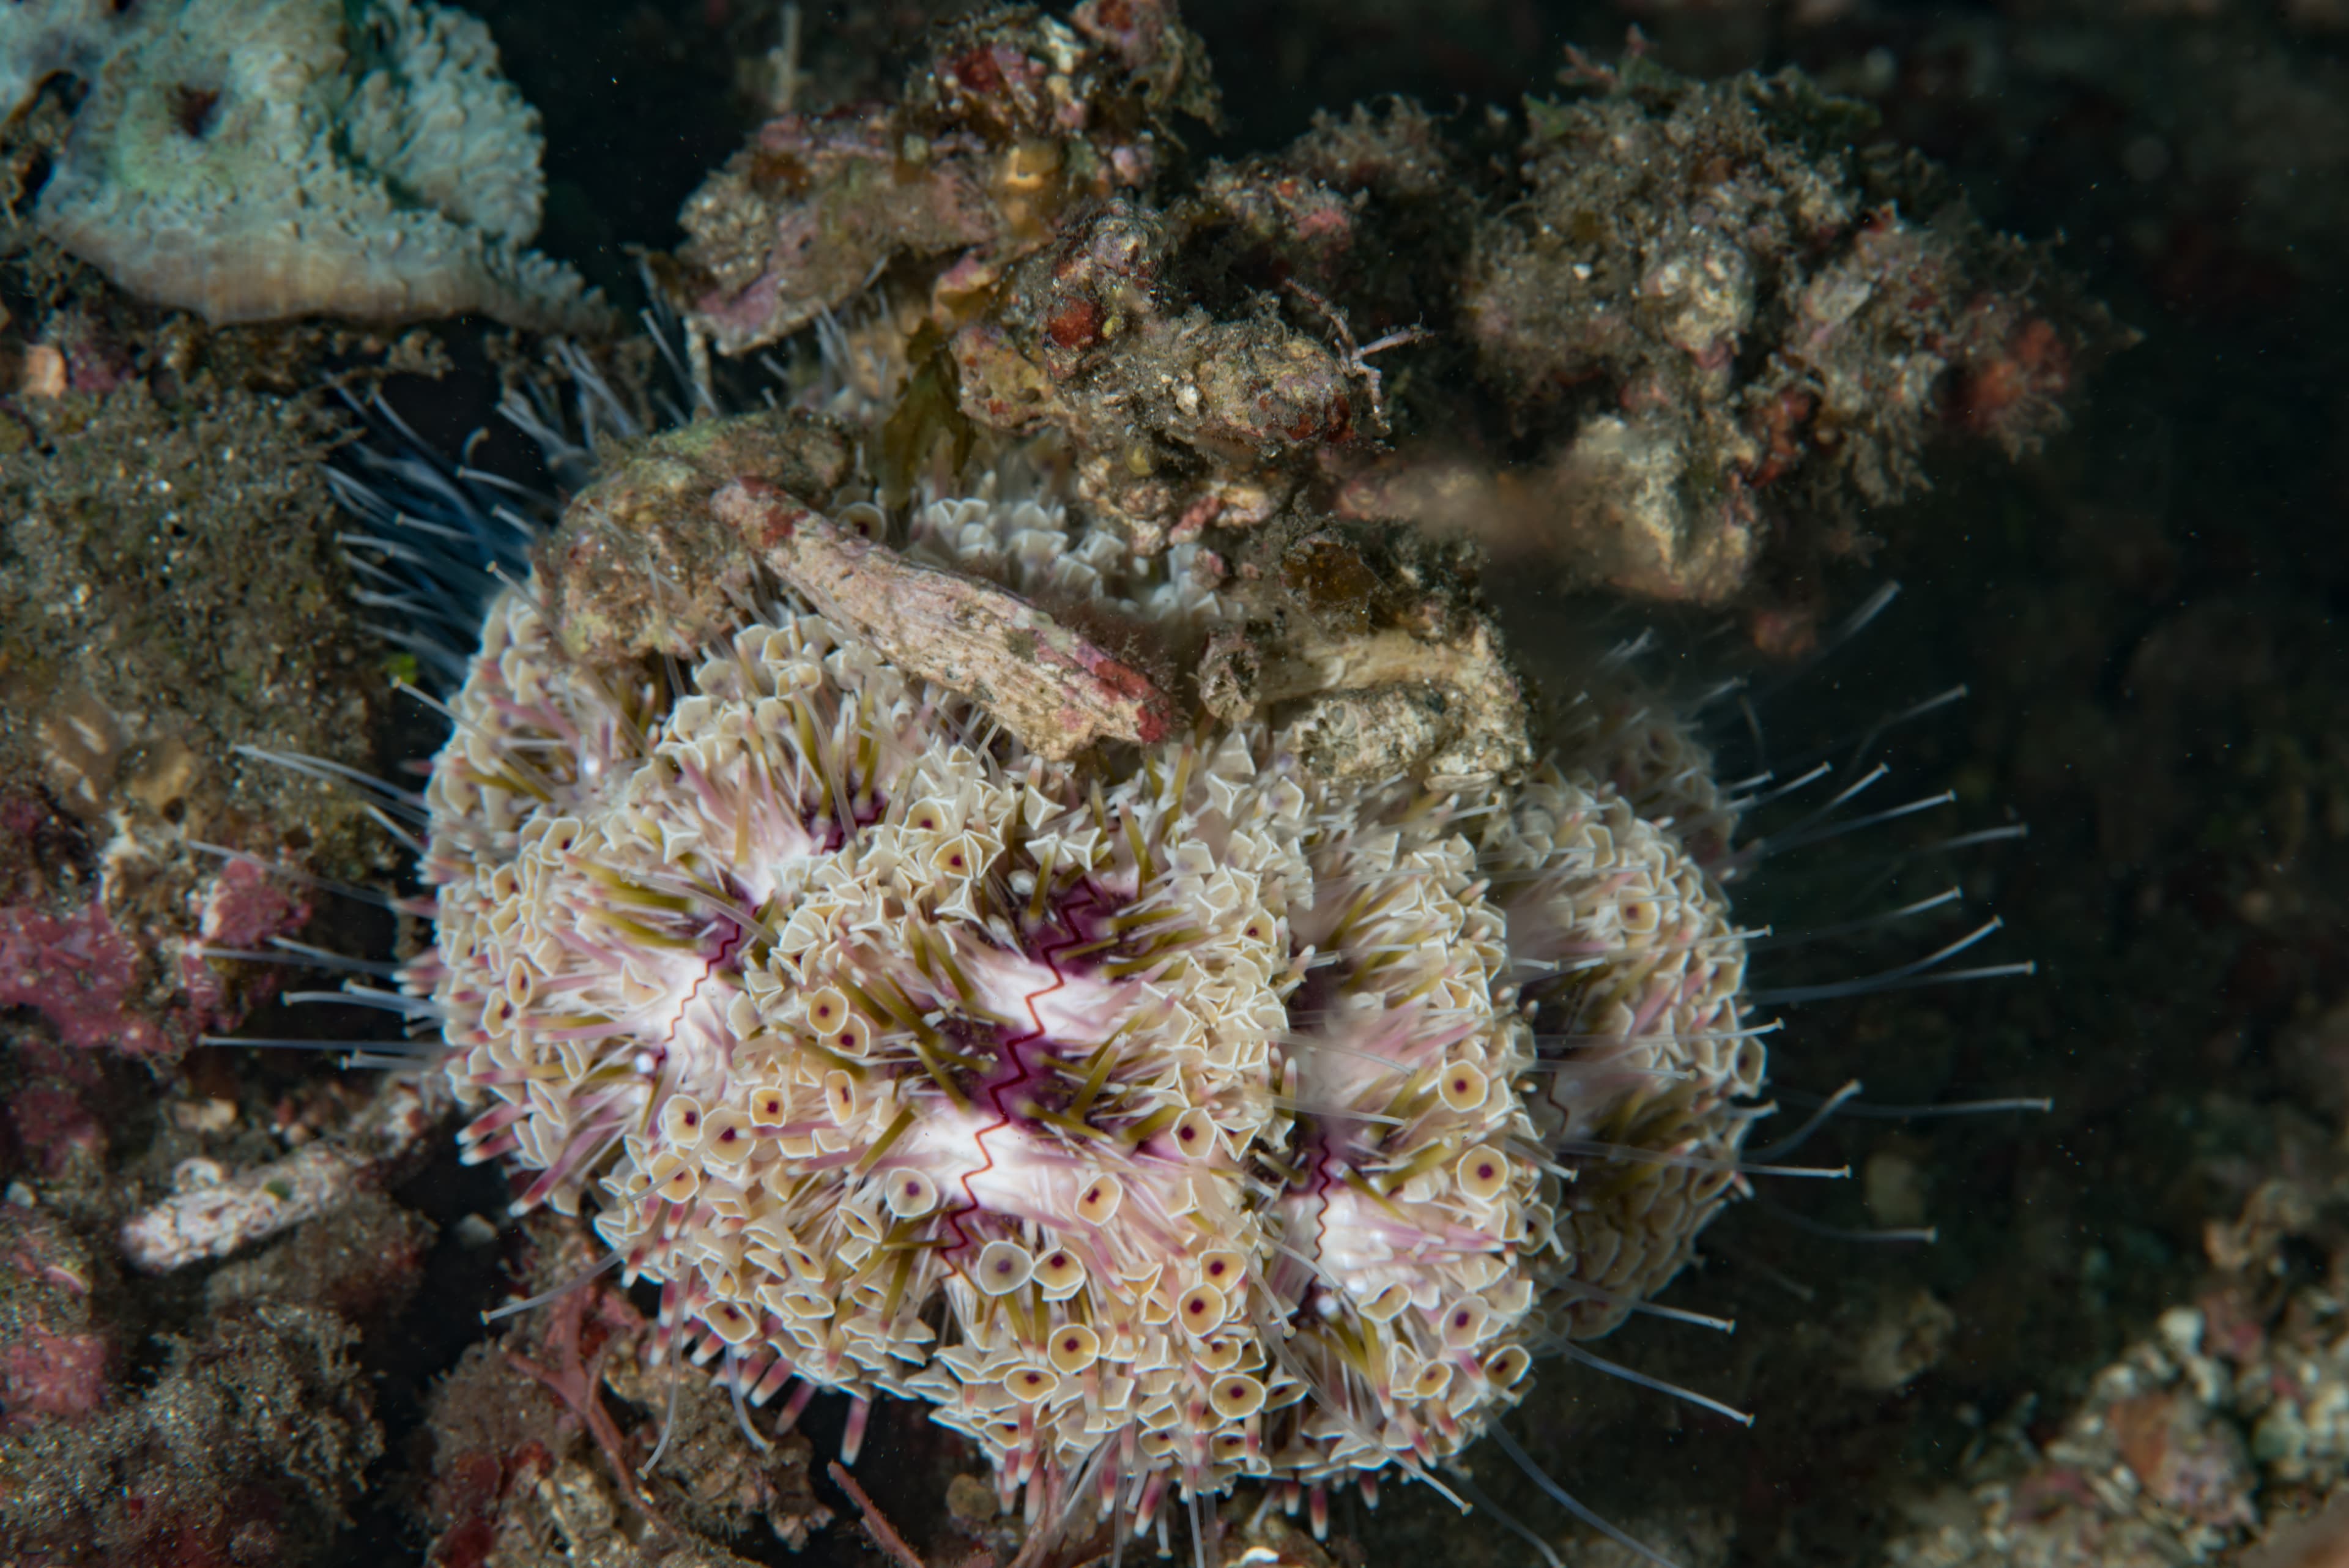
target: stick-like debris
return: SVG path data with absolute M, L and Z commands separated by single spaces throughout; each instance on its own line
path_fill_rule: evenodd
M 843 1465 L 835 1459 L 827 1466 L 832 1479 L 859 1508 L 864 1530 L 876 1549 L 904 1568 L 927 1568 L 922 1557 L 895 1530 Z

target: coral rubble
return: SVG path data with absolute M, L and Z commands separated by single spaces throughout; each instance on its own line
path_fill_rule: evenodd
M 1887 1568 L 1966 1568 L 2000 1562 L 2035 1567 L 2077 1562 L 2133 1565 L 2224 1560 L 2271 1568 L 2330 1562 L 2341 1550 L 2349 1480 L 2349 1343 L 2342 1337 L 2344 1272 L 2337 1210 L 2344 1189 L 2337 1158 L 2297 1149 L 2230 1220 L 2207 1222 L 2204 1251 L 2213 1268 L 2192 1301 L 2162 1311 L 2152 1331 L 2094 1376 L 2083 1399 L 2059 1419 L 2035 1415 L 2027 1400 L 1985 1432 L 1956 1485 L 1912 1508 L 1912 1526 L 1888 1543 Z M 2314 1242 L 2328 1252 L 2323 1276 L 2286 1285 L 2285 1249 Z M 2263 1541 L 2265 1552 L 2238 1550 Z
M 1094 6 L 1061 25 L 1015 10 L 945 33 L 896 104 L 777 119 L 687 206 L 690 240 L 667 275 L 678 304 L 720 352 L 742 353 L 820 317 L 905 394 L 886 440 L 891 462 L 918 463 L 937 439 L 1050 437 L 1065 445 L 1080 499 L 1143 551 L 1328 509 L 1465 530 L 1508 552 L 1551 558 L 1572 582 L 1702 604 L 1789 601 L 1819 557 L 1864 547 L 1857 515 L 1917 490 L 1930 441 L 1971 436 L 2017 456 L 2055 426 L 2085 372 L 2128 337 L 2038 249 L 1985 230 L 1924 161 L 1870 142 L 1868 111 L 1789 74 L 1705 84 L 1676 78 L 1635 53 L 1619 71 L 1573 59 L 1564 99 L 1528 101 L 1523 143 L 1509 160 L 1477 161 L 1472 137 L 1406 102 L 1327 117 L 1283 151 L 1233 162 L 1174 157 L 1162 77 L 1137 91 L 1103 67 Z M 1131 8 L 1147 58 L 1198 88 L 1204 67 L 1170 10 Z M 1140 126 L 1159 155 L 1124 161 L 1101 139 Z M 1418 368 L 1401 396 L 1389 398 L 1388 375 Z
M 544 329 L 584 329 L 605 320 L 604 306 L 567 268 L 528 251 L 544 200 L 535 113 L 498 73 L 495 47 L 479 20 L 423 0 L 390 0 L 348 8 L 332 0 L 187 0 L 143 6 L 105 30 L 102 64 L 88 20 L 67 6 L 20 54 L 89 78 L 89 89 L 39 201 L 37 218 L 46 233 L 139 297 L 196 311 L 215 323 L 322 315 L 398 322 L 471 311 Z

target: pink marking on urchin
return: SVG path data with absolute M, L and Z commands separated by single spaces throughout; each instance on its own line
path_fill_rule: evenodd
M 775 1428 L 778 1437 L 792 1430 L 819 1389 L 819 1384 L 803 1376 L 778 1415 Z M 789 1367 L 789 1362 L 779 1362 L 779 1367 Z
M 1091 934 L 1076 916 L 1079 908 L 1098 909 L 1103 900 L 1088 881 L 1068 902 L 1056 909 L 1063 936 L 1038 943 L 1037 959 L 1051 977 L 1050 982 L 1029 990 L 1019 1001 L 1031 1023 L 1030 1031 L 999 1043 L 999 1071 L 981 1086 L 997 1119 L 970 1137 L 983 1163 L 956 1178 L 968 1204 L 945 1216 L 955 1239 L 946 1251 L 961 1253 L 974 1240 L 961 1220 L 964 1213 L 988 1209 L 978 1194 L 976 1183 L 997 1169 L 997 1157 L 988 1138 L 1030 1118 L 1015 1105 L 1006 1103 L 1008 1095 L 1036 1085 L 1056 1089 L 1050 1062 L 1030 1065 L 1024 1049 L 1054 1037 L 1044 1015 L 1045 1000 L 1068 988 L 1071 977 L 1058 955 L 1087 943 Z M 1009 976 L 1005 966 L 981 964 L 998 981 Z M 1075 1168 L 1065 1157 L 1050 1162 L 1060 1168 Z M 1048 1221 L 1055 1217 L 1047 1212 L 1031 1217 Z
M 624 1136 L 629 1124 L 626 1116 L 597 1116 L 594 1115 L 618 1096 L 616 1092 L 580 1110 L 585 1123 L 564 1144 L 522 1195 L 513 1200 L 514 1212 L 525 1212 L 543 1202 L 568 1179 L 593 1167 Z
M 1139 990 L 1137 984 L 1064 971 L 1052 956 L 1080 943 L 1085 939 L 1074 934 L 1048 947 L 1040 959 L 992 948 L 965 957 L 962 965 L 982 1003 L 996 1012 L 1024 1011 L 1033 1028 L 1018 1039 L 1021 1044 L 1040 1038 L 1096 1046 L 1115 1033 L 1115 1024 Z M 1032 983 L 1049 973 L 1050 983 Z
M 668 983 L 667 1002 L 640 1009 L 633 1017 L 610 1024 L 540 1032 L 543 1039 L 581 1041 L 635 1034 L 650 1058 L 637 1081 L 651 1084 L 667 1065 L 678 1064 L 669 1075 L 671 1089 L 706 1087 L 713 1075 L 730 1065 L 734 1039 L 723 1022 L 723 1004 L 705 995 L 705 989 L 732 967 L 750 940 L 751 929 L 731 912 L 721 909 L 701 928 L 700 940 L 705 950 L 693 957 L 670 959 L 661 965 Z M 631 956 L 641 966 L 648 955 L 639 952 L 623 955 L 614 949 L 605 963 L 616 971 Z M 580 950 L 593 950 L 565 931 L 557 936 Z

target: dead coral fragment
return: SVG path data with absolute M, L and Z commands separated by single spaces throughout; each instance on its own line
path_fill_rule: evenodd
M 1512 774 L 1532 761 L 1521 693 L 1475 597 L 1466 547 L 1430 545 L 1404 530 L 1306 530 L 1288 523 L 1247 536 L 1237 566 L 1193 541 L 1140 556 L 1123 528 L 1073 521 L 1065 507 L 1035 499 L 999 500 L 991 478 L 979 496 L 933 499 L 914 511 L 905 553 L 874 542 L 889 526 L 878 506 L 841 500 L 849 471 L 846 435 L 833 421 L 793 411 L 700 421 L 637 445 L 573 501 L 538 563 L 540 587 L 564 652 L 626 687 L 625 666 L 649 653 L 684 654 L 719 638 L 740 608 L 778 579 L 898 664 L 974 701 L 1029 748 L 1060 762 L 1102 742 L 1153 742 L 1195 697 L 1223 722 L 1266 722 L 1317 780 L 1361 784 L 1400 774 L 1452 775 Z
M 814 603 L 833 622 L 914 675 L 974 698 L 1032 750 L 1053 761 L 1064 761 L 1106 739 L 1149 744 L 1164 739 L 1173 728 L 1170 707 L 1147 677 L 1003 588 L 913 563 L 777 494 L 738 482 L 714 498 L 716 514 L 740 531 L 779 578 Z
M 911 670 L 977 700 L 1033 750 L 1060 761 L 1104 740 L 1153 742 L 1168 733 L 1171 709 L 1148 677 L 1005 588 L 917 563 L 860 535 L 816 511 L 848 478 L 851 454 L 844 431 L 828 421 L 792 412 L 698 421 L 647 442 L 574 501 L 540 563 L 566 650 L 600 667 L 653 651 L 686 652 L 719 636 L 765 571 L 827 608 L 825 612 Z
M 178 1189 L 172 1197 L 130 1219 L 119 1237 L 124 1256 L 137 1268 L 155 1274 L 222 1256 L 343 1206 L 436 1127 L 452 1104 L 444 1078 L 437 1073 L 388 1076 L 375 1099 L 344 1134 L 305 1145 L 286 1158 L 228 1175 L 208 1160 L 190 1159 L 175 1174 Z
M 497 72 L 495 46 L 478 20 L 420 0 L 376 0 L 349 9 L 334 0 L 191 0 L 157 8 L 100 70 L 39 203 L 38 221 L 50 236 L 140 297 L 196 311 L 216 323 L 329 314 L 385 322 L 476 312 L 538 329 L 586 329 L 605 320 L 605 306 L 568 269 L 526 250 L 543 202 L 535 113 Z

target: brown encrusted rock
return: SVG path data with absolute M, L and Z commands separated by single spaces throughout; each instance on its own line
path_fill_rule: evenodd
M 1317 110 L 1310 130 L 1278 152 L 1206 165 L 1194 190 L 1173 205 L 1193 244 L 1259 288 L 1290 282 L 1308 286 L 1338 306 L 1363 340 L 1415 325 L 1440 331 L 1448 325 L 1451 295 L 1480 212 L 1476 180 L 1434 116 L 1411 99 L 1397 98 L 1337 114 Z
M 743 1440 L 731 1399 L 719 1386 L 679 1365 L 647 1366 L 647 1325 L 620 1292 L 596 1281 L 584 1283 L 522 1316 L 502 1341 L 473 1344 L 432 1393 L 426 1414 L 432 1453 L 429 1481 L 413 1505 L 434 1538 L 431 1562 L 497 1568 L 545 1568 L 553 1563 L 615 1568 L 748 1568 L 714 1539 L 776 1538 L 796 1552 L 833 1517 L 809 1484 L 810 1441 L 784 1432 L 762 1450 Z M 576 1276 L 593 1252 L 585 1227 L 541 1214 L 525 1222 L 536 1267 L 516 1290 L 537 1290 Z
M 1582 575 L 1642 597 L 1721 604 L 1738 594 L 1759 556 L 1764 534 L 1762 519 L 1734 487 L 1709 496 L 1692 468 L 1703 459 L 1692 450 L 1684 426 L 1667 414 L 1629 419 L 1606 414 L 1591 419 L 1526 492 L 1547 504 L 1557 554 L 1578 562 Z
M 1497 630 L 1480 618 L 1471 634 L 1458 640 L 1429 643 L 1395 631 L 1346 639 L 1275 663 L 1258 677 L 1258 701 L 1272 708 L 1282 743 L 1311 774 L 1327 782 L 1360 786 L 1399 774 L 1456 776 L 1507 774 L 1529 765 L 1532 756 L 1518 683 L 1501 655 Z
M 1809 633 L 1805 597 L 1825 560 L 1869 548 L 1860 514 L 1921 488 L 1930 443 L 1972 438 L 2020 455 L 2054 430 L 2085 372 L 2130 338 L 2035 246 L 1986 230 L 1926 161 L 1875 144 L 1866 108 L 1826 96 L 1796 72 L 1704 83 L 1671 76 L 1634 50 L 1619 70 L 1570 56 L 1562 99 L 1529 102 L 1516 161 L 1479 146 L 1510 121 L 1445 122 L 1404 99 L 1321 118 L 1289 147 L 1233 161 L 1169 159 L 1168 119 L 1206 81 L 1170 6 L 1097 5 L 1060 21 L 1005 9 L 943 31 L 896 107 L 777 121 L 697 202 L 674 292 L 719 347 L 734 352 L 843 308 L 824 336 L 825 396 L 874 415 L 878 478 L 892 508 L 926 482 L 943 494 L 1031 450 L 1071 481 L 1062 491 L 1143 554 L 1318 514 L 1464 531 L 1504 554 L 1545 560 L 1570 583 L 1655 600 L 1751 606 L 1758 641 L 1790 649 Z
M 678 220 L 689 237 L 680 254 L 694 289 L 694 316 L 721 353 L 740 353 L 786 335 L 857 294 L 893 255 L 935 256 L 985 244 L 996 235 L 997 217 L 979 163 L 985 144 L 965 134 L 922 145 L 919 158 L 906 158 L 905 135 L 886 110 L 825 116 L 784 114 L 770 121 L 688 200 Z
M 755 587 L 761 566 L 733 534 L 712 521 L 709 503 L 712 494 L 739 478 L 755 477 L 812 506 L 823 507 L 852 472 L 854 451 L 846 430 L 832 421 L 797 411 L 765 410 L 740 416 L 701 420 L 641 442 L 607 465 L 606 475 L 572 499 L 554 535 L 538 548 L 538 578 L 570 651 L 592 664 L 610 664 L 655 651 L 679 653 L 706 645 L 738 618 L 733 601 Z
M 114 1287 L 114 1273 L 107 1260 L 57 1215 L 12 1204 L 0 1205 L 0 1434 L 28 1430 L 49 1421 L 77 1421 L 98 1412 L 107 1400 L 121 1347 L 92 1297 Z
M 667 278 L 691 322 L 723 353 L 735 354 L 777 340 L 856 296 L 895 261 L 959 261 L 938 284 L 943 296 L 983 289 L 1009 262 L 1050 236 L 1060 214 L 1080 203 L 1144 185 L 1158 170 L 1158 142 L 1176 113 L 1213 119 L 1216 105 L 1200 46 L 1163 0 L 1093 0 L 1060 20 L 1026 6 L 1002 5 L 938 30 L 928 60 L 909 74 L 902 102 L 774 119 L 688 201 L 679 219 L 688 236 Z
M 1491 382 L 1551 431 L 1547 455 L 1515 474 L 1523 505 L 1485 527 L 1558 557 L 1576 577 L 1656 598 L 1722 603 L 1742 592 L 1769 533 L 1794 525 L 1805 553 L 1857 547 L 1850 503 L 1889 504 L 1922 486 L 1926 444 L 1950 433 L 1988 438 L 2013 457 L 2062 424 L 2061 401 L 2092 362 L 2130 340 L 2033 246 L 1983 229 L 1954 190 L 1920 159 L 1863 144 L 1872 126 L 1861 106 L 1826 97 L 1795 72 L 1705 84 L 1676 78 L 1636 57 L 1618 72 L 1577 64 L 1564 78 L 1591 97 L 1530 105 L 1521 200 L 1482 219 L 1461 285 L 1462 320 Z M 1411 501 L 1408 479 L 1383 493 L 1390 504 Z
M 1094 207 L 1010 272 L 997 309 L 958 331 L 951 345 L 962 411 L 976 422 L 1011 434 L 1056 430 L 1073 447 L 1080 496 L 1126 526 L 1143 555 L 1195 537 L 1207 527 L 1263 524 L 1298 493 L 1324 452 L 1351 446 L 1370 427 L 1372 403 L 1361 371 L 1321 337 L 1290 324 L 1268 303 L 1238 318 L 1219 318 L 1190 299 L 1168 269 L 1182 234 L 1174 221 L 1122 198 Z

